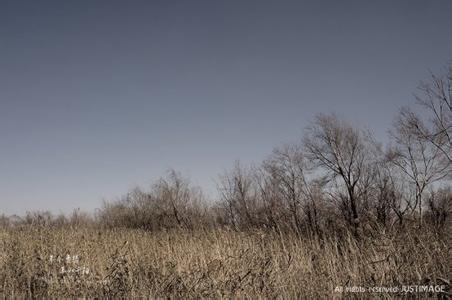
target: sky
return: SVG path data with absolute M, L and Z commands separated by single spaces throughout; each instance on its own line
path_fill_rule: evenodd
M 321 1 L 225 1 L 114 1 L 45 1 L 0 0 L 0 214 L 23 214 L 27 211 L 49 210 L 55 213 L 68 212 L 75 208 L 89 211 L 101 206 L 102 200 L 110 200 L 122 195 L 137 185 L 147 187 L 171 168 L 181 172 L 214 199 L 217 176 L 239 159 L 246 164 L 260 162 L 277 146 L 300 139 L 306 127 L 316 114 L 334 112 L 362 127 L 371 129 L 379 140 L 384 141 L 398 108 L 415 103 L 413 95 L 420 80 L 428 78 L 429 71 L 438 72 L 452 59 L 452 0 L 415 1 Z

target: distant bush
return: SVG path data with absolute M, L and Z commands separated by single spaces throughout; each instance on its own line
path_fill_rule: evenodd
M 74 228 L 79 227 L 92 227 L 96 225 L 96 222 L 94 218 L 91 214 L 79 211 L 81 209 L 75 209 L 71 214 L 67 215 L 63 214 L 57 215 L 52 214 L 50 211 L 38 211 L 28 212 L 23 216 L 16 216 L 16 215 L 8 217 L 6 216 L 0 216 L 0 225 L 3 227 L 21 227 L 25 226 L 46 228 L 47 227 L 57 227 L 55 228 L 64 227 L 70 227 Z
M 151 187 L 150 191 L 145 191 L 139 188 L 136 188 L 120 199 L 112 202 L 104 202 L 103 207 L 98 211 L 97 218 L 101 225 L 111 228 L 115 227 L 138 228 L 148 230 L 170 229 L 174 228 L 191 229 L 202 227 L 211 226 L 213 221 L 206 202 L 200 189 L 196 187 L 192 187 L 187 179 L 183 178 L 180 174 L 172 170 L 169 172 L 168 176 L 159 180 Z

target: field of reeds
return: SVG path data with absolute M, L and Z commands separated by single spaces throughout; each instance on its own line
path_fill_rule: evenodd
M 446 293 L 414 293 L 416 297 L 426 298 L 430 297 L 447 298 L 447 288 L 450 294 L 451 261 L 450 236 L 430 234 L 419 234 L 410 230 L 395 235 L 383 232 L 375 233 L 359 240 L 350 235 L 323 237 L 298 237 L 292 234 L 258 231 L 239 232 L 221 229 L 187 231 L 179 230 L 152 232 L 130 229 L 103 229 L 87 226 L 77 227 L 19 226 L 0 229 L 0 296 L 9 298 L 40 297 L 89 297 L 212 298 L 273 298 L 314 299 L 337 298 L 352 296 L 360 297 L 360 292 L 353 293 L 344 289 L 353 287 L 376 288 L 373 292 L 366 291 L 365 295 L 387 298 L 404 295 L 400 292 L 376 290 L 378 287 L 395 288 L 417 285 L 446 285 Z

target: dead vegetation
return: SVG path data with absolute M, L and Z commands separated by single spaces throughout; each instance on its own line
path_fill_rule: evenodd
M 190 298 L 230 298 L 234 297 L 255 298 L 304 298 L 314 299 L 332 297 L 335 286 L 394 286 L 420 284 L 444 284 L 450 276 L 450 262 L 452 258 L 448 243 L 451 237 L 419 234 L 413 232 L 407 232 L 396 235 L 381 233 L 357 241 L 352 234 L 320 238 L 299 238 L 294 235 L 282 235 L 275 232 L 250 231 L 240 232 L 222 230 L 178 231 L 151 233 L 141 230 L 122 229 L 114 230 L 79 229 L 75 230 L 38 227 L 25 227 L 13 229 L 1 229 L 0 294 L 5 297 L 115 297 Z M 77 263 L 65 260 L 68 256 L 77 255 Z M 89 272 L 78 272 L 74 267 L 83 268 Z M 58 263 L 57 256 L 62 258 Z M 389 294 L 379 296 L 395 296 Z

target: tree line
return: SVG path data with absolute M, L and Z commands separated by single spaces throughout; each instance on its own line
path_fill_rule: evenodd
M 319 114 L 310 124 L 300 142 L 279 146 L 260 165 L 246 166 L 237 161 L 232 168 L 219 176 L 217 201 L 208 201 L 199 187 L 192 186 L 187 178 L 173 170 L 153 184 L 150 190 L 136 188 L 116 201 L 105 202 L 92 219 L 74 213 L 71 221 L 83 219 L 108 227 L 124 227 L 157 230 L 176 228 L 188 229 L 222 227 L 234 230 L 273 230 L 303 234 L 322 235 L 333 232 L 350 231 L 358 238 L 364 231 L 398 229 L 408 226 L 427 227 L 440 231 L 449 226 L 452 209 L 452 65 L 442 75 L 433 75 L 419 86 L 416 110 L 406 107 L 399 110 L 389 134 L 389 144 L 385 146 L 375 140 L 371 132 L 357 127 L 333 114 Z M 28 215 L 21 221 L 31 223 L 40 221 L 57 222 L 58 218 L 40 213 Z M 68 222 L 67 218 L 60 217 L 60 223 Z

